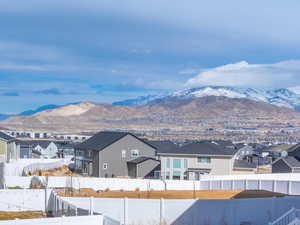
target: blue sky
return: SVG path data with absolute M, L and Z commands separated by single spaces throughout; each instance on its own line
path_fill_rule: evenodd
M 45 104 L 61 104 L 88 100 L 100 102 L 111 102 L 143 95 L 168 92 L 190 86 L 213 85 L 232 85 L 265 87 L 270 88 L 300 86 L 300 29 L 299 20 L 300 2 L 296 0 L 286 1 L 273 0 L 257 1 L 206 1 L 192 0 L 186 1 L 174 0 L 170 1 L 158 0 L 145 1 L 141 0 L 124 0 L 120 1 L 102 0 L 69 1 L 63 0 L 29 0 L 25 1 L 3 0 L 0 7 L 0 112 L 5 113 L 17 112 Z

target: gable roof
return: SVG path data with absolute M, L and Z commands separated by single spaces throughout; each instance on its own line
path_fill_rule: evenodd
M 295 157 L 291 156 L 286 156 L 288 157 L 281 158 L 275 161 L 273 164 L 280 160 L 282 160 L 291 168 L 300 168 L 300 163 Z
M 288 149 L 287 150 L 288 153 L 293 153 L 300 150 L 300 144 L 297 144 L 293 146 Z
M 51 142 L 52 142 L 54 141 L 46 140 L 17 140 L 17 142 L 16 140 L 17 144 L 34 147 L 34 148 L 39 145 L 40 147 L 44 148 L 44 149 L 48 147 Z
M 2 139 L 6 141 L 9 141 L 14 139 L 16 139 L 2 132 L 0 132 L 0 139 Z
M 184 155 L 188 154 L 197 155 L 218 156 L 225 156 L 232 157 L 238 150 L 230 146 L 226 147 L 227 145 L 217 143 L 219 142 L 209 141 L 201 141 L 199 142 L 195 142 L 188 144 L 185 145 L 179 148 L 172 150 L 168 152 L 158 153 L 159 154 L 179 154 Z
M 147 141 L 150 145 L 154 146 L 157 150 L 157 153 L 166 153 L 174 151 L 178 151 L 179 148 L 180 147 L 171 141 L 167 140 L 150 140 L 152 141 Z
M 128 132 L 119 132 L 107 131 L 103 131 L 96 134 L 82 143 L 78 144 L 73 148 L 83 150 L 89 150 L 100 151 L 124 137 L 128 135 L 130 135 L 153 148 L 156 148 L 145 141 Z

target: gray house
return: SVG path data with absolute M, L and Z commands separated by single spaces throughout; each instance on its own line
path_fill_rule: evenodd
M 277 160 L 272 164 L 272 173 L 300 173 L 300 163 L 295 157 L 291 156 L 286 156 L 288 157 L 284 157 Z
M 156 148 L 150 144 L 130 133 L 124 132 L 111 132 L 106 131 L 98 133 L 82 143 L 75 146 L 75 164 L 76 170 L 84 174 L 91 175 L 97 177 L 121 177 L 146 178 L 154 176 L 154 171 L 159 170 L 160 162 L 156 160 Z

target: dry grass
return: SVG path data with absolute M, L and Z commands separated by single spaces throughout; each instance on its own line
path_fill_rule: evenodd
M 190 191 L 111 191 L 107 190 L 102 192 L 92 190 L 94 189 L 80 189 L 80 191 L 76 190 L 72 192 L 70 191 L 63 191 L 61 190 L 57 193 L 61 196 L 68 197 L 74 196 L 72 197 L 90 197 L 113 198 L 121 198 L 128 197 L 126 198 L 157 199 L 163 198 L 166 199 L 195 199 L 193 198 L 202 199 L 221 199 L 244 198 L 254 198 L 277 197 L 281 197 L 285 196 L 284 194 L 269 192 L 270 191 L 242 190 L 233 191 L 219 190 L 214 190 Z
M 28 211 L 26 212 L 0 212 L 0 220 L 13 220 L 18 218 L 19 219 L 28 219 L 39 218 L 43 218 L 47 216 L 42 212 L 40 211 Z

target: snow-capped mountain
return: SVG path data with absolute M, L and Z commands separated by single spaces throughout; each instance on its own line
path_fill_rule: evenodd
M 270 90 L 253 88 L 225 87 L 227 86 L 206 86 L 204 87 L 194 88 L 177 91 L 166 95 L 160 95 L 154 96 L 154 95 L 136 98 L 137 99 L 131 99 L 115 103 L 117 105 L 140 105 L 153 104 L 159 101 L 164 101 L 170 99 L 181 99 L 198 98 L 208 96 L 222 96 L 230 98 L 246 98 L 252 100 L 264 102 L 276 105 L 278 106 L 291 108 L 299 110 L 300 108 L 300 88 L 283 88 Z

